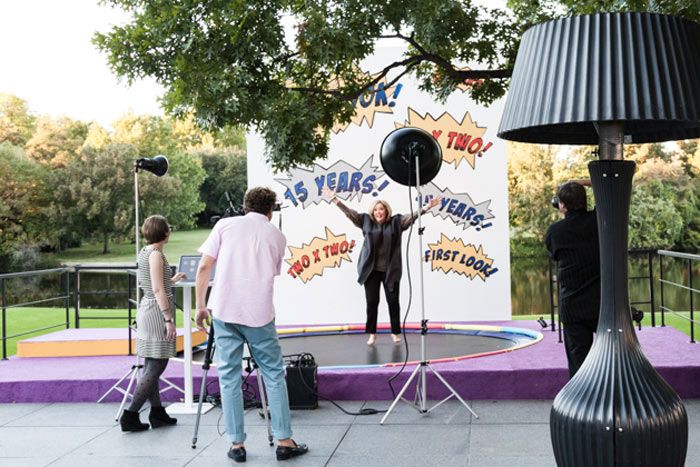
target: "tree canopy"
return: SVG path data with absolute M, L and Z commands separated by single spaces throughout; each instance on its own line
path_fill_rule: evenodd
M 175 114 L 193 113 L 198 124 L 215 129 L 231 124 L 254 126 L 265 138 L 273 168 L 281 169 L 308 164 L 327 155 L 329 131 L 337 123 L 348 123 L 354 112 L 353 101 L 364 93 L 376 91 L 381 80 L 387 80 L 387 87 L 407 73 L 415 74 L 422 89 L 443 100 L 459 86 L 467 85 L 469 94 L 476 102 L 488 104 L 505 94 L 522 32 L 534 23 L 558 16 L 596 11 L 652 11 L 674 13 L 698 20 L 697 0 L 510 0 L 507 8 L 487 8 L 472 0 L 388 0 L 378 3 L 372 0 L 267 0 L 255 2 L 220 0 L 105 0 L 131 13 L 131 21 L 93 39 L 99 48 L 107 54 L 112 70 L 130 80 L 150 76 L 163 85 L 166 91 L 163 101 L 166 110 Z M 373 54 L 376 46 L 389 39 L 405 45 L 404 55 L 393 62 L 384 64 L 375 75 L 360 72 L 360 62 Z

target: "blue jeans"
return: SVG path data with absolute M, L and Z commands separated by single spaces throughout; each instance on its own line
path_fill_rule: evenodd
M 278 440 L 292 437 L 291 420 L 283 359 L 276 331 L 274 320 L 263 327 L 251 327 L 212 319 L 215 336 L 217 368 L 222 401 L 222 406 L 228 439 L 233 443 L 243 443 L 246 438 L 244 427 L 244 410 L 242 392 L 242 362 L 244 342 L 248 342 L 253 356 L 262 372 L 270 410 L 273 435 Z

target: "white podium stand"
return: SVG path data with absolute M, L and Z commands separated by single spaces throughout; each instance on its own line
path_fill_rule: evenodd
M 191 319 L 192 305 L 192 291 L 195 286 L 194 282 L 187 282 L 180 282 L 173 284 L 173 288 L 181 288 L 183 292 L 183 309 L 184 349 L 183 347 L 184 358 L 174 358 L 170 359 L 184 363 L 184 401 L 180 403 L 175 403 L 168 406 L 166 411 L 170 414 L 197 414 L 197 406 L 194 402 L 192 370 L 192 323 Z M 211 403 L 202 403 L 202 413 L 206 413 L 214 407 Z

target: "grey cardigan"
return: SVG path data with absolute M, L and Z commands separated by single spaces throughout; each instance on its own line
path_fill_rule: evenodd
M 337 205 L 341 210 L 358 228 L 362 229 L 364 240 L 357 266 L 359 275 L 358 282 L 363 286 L 374 269 L 376 249 L 381 238 L 383 242 L 383 249 L 386 260 L 386 270 L 384 284 L 386 290 L 392 291 L 401 279 L 402 271 L 401 238 L 403 231 L 409 228 L 412 224 L 425 210 L 408 215 L 395 215 L 382 225 L 373 221 L 369 214 L 361 214 L 343 204 L 340 200 L 336 199 Z

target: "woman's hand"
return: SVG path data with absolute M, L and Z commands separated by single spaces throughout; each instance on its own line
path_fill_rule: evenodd
M 442 196 L 437 196 L 439 197 L 435 197 L 431 198 L 426 207 L 426 211 L 427 210 L 431 209 L 441 203 L 442 199 L 443 199 Z
M 176 283 L 182 280 L 183 279 L 187 278 L 186 274 L 183 272 L 178 272 L 178 273 L 174 275 L 171 279 L 172 284 L 173 283 Z
M 335 201 L 336 199 L 336 195 L 335 191 L 331 190 L 328 186 L 324 186 L 323 190 L 322 188 L 322 193 L 325 198 L 331 202 Z
M 166 325 L 166 340 L 171 341 L 175 341 L 177 336 L 175 324 L 172 322 L 167 322 Z

